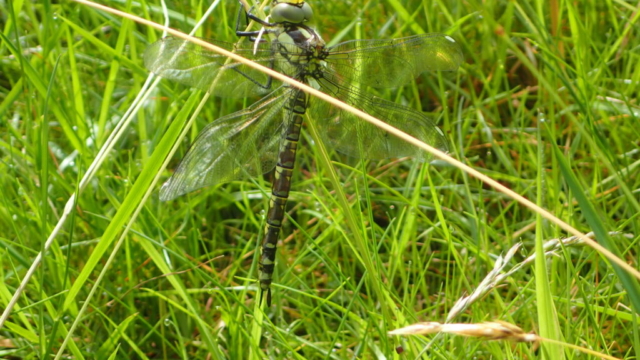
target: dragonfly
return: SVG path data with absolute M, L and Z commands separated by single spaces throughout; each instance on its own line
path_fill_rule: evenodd
M 296 87 L 280 82 L 257 70 L 181 39 L 168 37 L 151 44 L 144 53 L 144 63 L 147 69 L 158 76 L 223 97 L 263 97 L 249 107 L 214 120 L 201 131 L 173 174 L 160 190 L 160 200 L 167 201 L 201 188 L 262 175 L 275 169 L 263 236 L 259 266 L 260 299 L 266 294 L 267 306 L 271 306 L 271 293 L 277 244 L 283 223 L 304 116 L 310 115 L 317 124 L 320 135 L 336 151 L 356 158 L 381 159 L 412 156 L 424 162 L 429 159 L 428 154 L 347 112 L 320 101 L 311 101 L 310 96 Z M 269 17 L 263 19 L 245 10 L 245 22 L 254 21 L 263 27 L 257 31 L 240 31 L 242 4 L 236 25 L 236 36 L 252 39 L 246 46 L 226 42 L 206 40 L 213 44 L 273 69 L 347 103 L 441 150 L 448 150 L 447 137 L 428 116 L 418 111 L 369 94 L 367 88 L 393 88 L 401 86 L 426 71 L 452 71 L 457 69 L 463 60 L 461 48 L 451 37 L 441 34 L 426 34 L 386 40 L 351 40 L 329 47 L 309 24 L 314 15 L 309 4 L 302 0 L 273 0 Z

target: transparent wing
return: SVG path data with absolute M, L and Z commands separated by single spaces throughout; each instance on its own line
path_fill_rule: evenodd
M 380 159 L 411 156 L 421 161 L 429 160 L 429 154 L 410 144 L 349 113 L 317 99 L 313 99 L 310 112 L 317 121 L 319 129 L 324 139 L 328 140 L 335 150 L 350 156 L 358 158 Z M 319 82 L 323 91 L 395 127 L 432 146 L 444 151 L 448 151 L 448 143 L 444 134 L 428 116 L 421 112 L 383 99 L 365 94 L 355 87 L 349 87 L 340 85 L 335 74 L 327 73 Z
M 265 74 L 187 41 L 178 38 L 166 37 L 152 44 L 145 50 L 144 57 L 145 67 L 156 75 L 193 87 L 206 91 L 211 91 L 213 95 L 221 97 L 242 97 L 262 95 L 272 91 L 270 77 Z M 233 43 L 209 40 L 206 41 L 271 68 L 277 60 L 272 49 L 272 43 L 267 42 L 259 43 L 254 55 L 253 47 L 245 49 L 235 47 Z
M 451 37 L 441 34 L 424 34 L 404 38 L 381 40 L 358 40 L 343 42 L 327 49 L 329 53 L 326 59 L 327 67 L 340 76 L 337 80 L 342 84 L 358 83 L 373 87 L 386 88 L 398 87 L 417 77 L 421 73 L 425 71 L 445 71 L 456 70 L 463 60 L 462 53 L 460 47 Z
M 160 199 L 166 201 L 200 188 L 228 182 L 238 179 L 258 176 L 271 170 L 275 167 L 279 146 L 286 123 L 284 106 L 292 95 L 293 89 L 282 86 L 248 108 L 223 117 L 214 121 L 202 130 L 173 175 L 161 188 Z

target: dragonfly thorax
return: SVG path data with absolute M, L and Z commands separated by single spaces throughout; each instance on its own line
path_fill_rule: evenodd
M 325 44 L 321 37 L 312 29 L 303 25 L 288 24 L 284 26 L 284 31 L 277 35 L 277 41 L 280 43 L 291 43 L 304 50 L 315 52 L 317 49 L 324 48 Z
M 302 77 L 310 72 L 310 67 L 315 68 L 313 64 L 323 60 L 326 55 L 326 50 L 325 43 L 319 35 L 313 29 L 301 24 L 287 24 L 282 25 L 282 31 L 277 34 L 277 39 L 274 43 L 279 54 L 287 62 L 281 65 L 281 69 L 284 73 L 302 80 Z

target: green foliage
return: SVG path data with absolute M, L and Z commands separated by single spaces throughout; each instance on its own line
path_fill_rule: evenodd
M 88 182 L 80 183 L 137 96 L 143 93 L 148 74 L 140 60 L 146 46 L 162 36 L 153 29 L 73 2 L 10 1 L 0 3 L 0 309 L 4 310 L 47 238 L 57 226 L 72 193 L 82 191 L 68 206 L 71 212 L 0 333 L 0 357 L 11 359 L 51 358 L 57 355 L 93 359 L 249 358 L 306 359 L 442 358 L 447 359 L 584 358 L 565 348 L 494 342 L 452 336 L 392 338 L 386 332 L 419 321 L 444 322 L 456 301 L 476 290 L 499 256 L 521 241 L 524 249 L 512 260 L 514 266 L 551 240 L 568 236 L 523 206 L 452 167 L 437 161 L 429 167 L 406 158 L 362 164 L 321 147 L 307 125 L 297 160 L 295 177 L 277 260 L 273 307 L 257 315 L 256 290 L 257 257 L 270 188 L 270 175 L 204 189 L 166 203 L 158 201 L 156 175 L 165 181 L 197 134 L 208 122 L 253 103 L 256 99 L 210 99 L 164 171 L 161 164 L 202 93 L 164 80 L 133 116 L 133 121 Z M 453 154 L 585 232 L 593 231 L 633 267 L 638 268 L 640 162 L 637 96 L 640 79 L 638 9 L 626 1 L 504 1 L 353 0 L 313 2 L 316 26 L 329 44 L 356 38 L 393 38 L 438 31 L 452 36 L 462 45 L 466 62 L 457 73 L 427 73 L 406 87 L 379 94 L 393 101 L 431 113 L 451 141 Z M 451 320 L 457 322 L 505 321 L 542 335 L 625 359 L 638 359 L 637 279 L 621 273 L 591 248 L 573 243 L 562 247 L 532 267 L 522 267 Z M 219 2 L 196 35 L 233 42 L 238 4 L 234 1 Z M 207 10 L 198 0 L 168 3 L 170 26 L 188 33 Z M 107 5 L 163 24 L 160 2 L 113 2 Z M 253 319 L 262 319 L 262 335 L 252 328 Z

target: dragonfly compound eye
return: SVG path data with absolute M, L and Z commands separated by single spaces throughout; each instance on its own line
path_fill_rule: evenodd
M 270 15 L 271 20 L 275 23 L 292 23 L 297 24 L 309 21 L 313 18 L 313 12 L 310 6 L 303 2 L 300 6 L 292 3 L 284 2 L 276 5 L 273 8 Z

